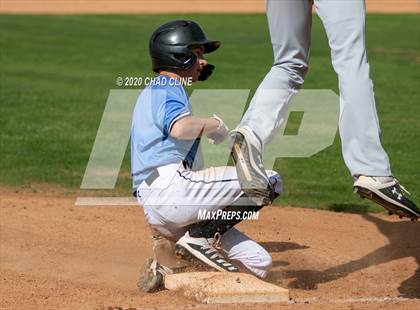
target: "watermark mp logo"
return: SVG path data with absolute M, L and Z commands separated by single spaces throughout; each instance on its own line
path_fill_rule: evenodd
M 288 96 L 291 90 L 264 90 L 259 92 L 254 96 L 254 100 L 261 100 L 263 105 L 264 98 L 278 98 L 279 105 L 275 111 L 269 110 L 253 114 L 252 107 L 244 117 L 255 117 L 257 121 L 264 123 L 264 119 L 275 119 L 275 128 L 266 128 L 274 134 L 269 137 L 270 142 L 264 149 L 264 167 L 271 170 L 277 158 L 292 157 L 309 157 L 332 145 L 336 134 L 339 114 L 339 97 L 331 90 L 302 90 L 295 94 L 289 104 Z M 81 185 L 81 189 L 114 189 L 124 156 L 130 139 L 132 113 L 140 92 L 149 90 L 133 89 L 111 89 L 109 94 L 102 118 Z M 247 109 L 246 105 L 251 90 L 243 89 L 216 89 L 206 90 L 202 89 L 191 92 L 190 100 L 195 117 L 208 117 L 217 113 L 230 128 L 235 128 L 239 123 L 243 114 Z M 217 145 L 212 145 L 203 140 L 201 144 L 206 166 L 223 166 L 227 164 L 229 159 L 229 150 L 225 144 Z M 299 115 L 300 121 L 292 134 L 285 132 L 286 125 L 292 114 Z M 107 204 L 103 196 L 96 199 L 79 198 L 77 204 Z M 284 118 L 278 119 L 277 114 L 285 114 Z M 108 204 L 114 204 L 115 198 L 110 199 Z M 127 205 L 127 197 L 122 200 Z M 268 120 L 267 124 L 272 123 Z

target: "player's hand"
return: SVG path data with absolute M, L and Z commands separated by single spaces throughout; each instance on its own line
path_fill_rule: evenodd
M 207 136 L 209 143 L 214 144 L 219 144 L 225 140 L 229 133 L 229 129 L 226 124 L 225 124 L 221 118 L 214 114 L 213 118 L 219 121 L 219 125 L 216 130 L 212 132 L 207 134 Z

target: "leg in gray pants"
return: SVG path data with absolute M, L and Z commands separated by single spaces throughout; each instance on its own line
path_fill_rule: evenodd
M 324 25 L 329 42 L 333 67 L 338 76 L 340 93 L 340 113 L 339 126 L 344 160 L 352 175 L 385 176 L 391 176 L 389 159 L 381 144 L 379 123 L 376 110 L 372 83 L 369 76 L 369 65 L 367 59 L 365 44 L 365 9 L 363 0 L 334 1 L 328 0 L 315 0 L 316 10 Z M 303 83 L 308 66 L 312 15 L 311 11 L 312 3 L 308 0 L 267 0 L 267 14 L 271 39 L 274 55 L 274 65 L 264 79 L 259 88 L 241 122 L 241 126 L 246 125 L 253 129 L 264 145 L 269 143 L 283 123 L 291 97 Z M 268 94 L 264 97 L 264 89 L 276 89 L 281 90 L 276 97 Z
M 379 123 L 376 109 L 372 82 L 370 76 L 365 43 L 365 11 L 364 0 L 314 0 L 317 12 L 322 21 L 328 37 L 333 67 L 338 76 L 340 95 L 340 106 L 339 129 L 341 139 L 343 158 L 355 181 L 353 185 L 355 190 L 359 195 L 370 199 L 386 208 L 390 213 L 415 220 L 420 218 L 420 209 L 406 196 L 407 192 L 391 174 L 389 159 L 381 144 Z M 233 139 L 232 156 L 235 162 L 241 186 L 264 188 L 268 178 L 264 175 L 261 153 L 265 145 L 270 142 L 284 122 L 290 100 L 303 83 L 308 66 L 312 15 L 312 0 L 267 0 L 267 14 L 271 40 L 274 54 L 274 64 L 260 85 L 237 129 L 233 131 Z M 268 196 L 267 191 L 262 191 L 264 198 Z

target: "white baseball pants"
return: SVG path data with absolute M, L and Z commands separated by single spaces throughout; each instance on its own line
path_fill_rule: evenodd
M 192 171 L 183 167 L 182 163 L 166 165 L 157 169 L 159 174 L 153 183 L 149 185 L 144 182 L 139 186 L 137 193 L 139 202 L 143 207 L 146 218 L 150 225 L 168 239 L 176 241 L 187 231 L 189 225 L 197 222 L 198 215 L 200 210 L 213 211 L 224 208 L 238 201 L 243 194 L 238 181 L 235 167 L 212 167 L 204 170 Z M 267 274 L 272 262 L 271 256 L 265 249 L 234 227 L 221 236 L 221 246 L 229 259 L 240 261 L 245 267 L 258 276 L 264 278 Z M 276 190 L 279 194 L 282 189 L 281 180 L 278 174 L 273 171 L 267 171 L 271 181 L 276 184 Z

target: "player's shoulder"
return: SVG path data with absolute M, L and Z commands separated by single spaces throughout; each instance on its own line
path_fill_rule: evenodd
M 160 75 L 155 78 L 154 82 L 150 85 L 150 89 L 154 92 L 158 92 L 165 95 L 166 101 L 171 100 L 184 101 L 188 100 L 188 97 L 183 86 L 174 78 L 162 75 Z

